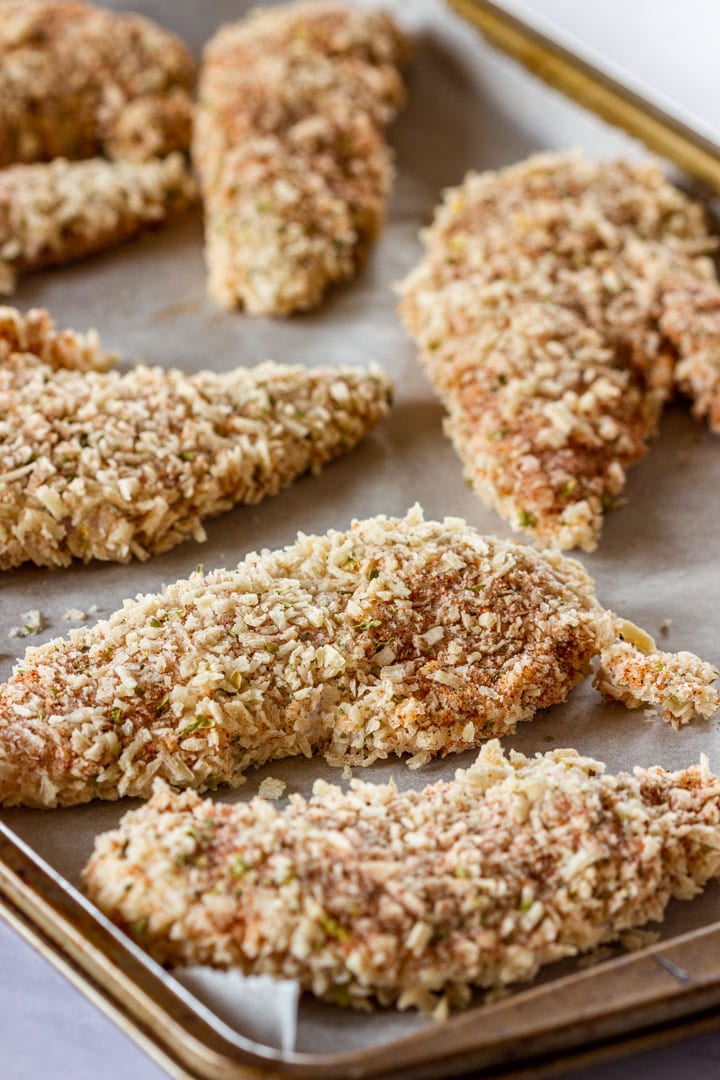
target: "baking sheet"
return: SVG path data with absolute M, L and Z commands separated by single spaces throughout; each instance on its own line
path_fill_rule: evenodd
M 24 279 L 16 299 L 19 307 L 48 306 L 59 324 L 81 330 L 95 325 L 106 343 L 130 357 L 190 371 L 205 367 L 221 370 L 267 358 L 300 363 L 382 363 L 397 380 L 397 404 L 381 429 L 354 453 L 259 506 L 238 509 L 209 524 L 206 544 L 189 542 L 145 564 L 77 566 L 68 571 L 20 570 L 0 577 L 0 678 L 6 678 L 25 642 L 5 636 L 28 609 L 40 608 L 48 629 L 28 640 L 33 645 L 69 631 L 63 612 L 98 604 L 97 618 L 108 615 L 129 595 L 154 591 L 203 563 L 206 569 L 235 564 L 247 551 L 290 543 L 298 530 L 320 532 L 375 513 L 402 514 L 417 499 L 430 517 L 461 515 L 482 531 L 510 537 L 514 534 L 465 487 L 456 455 L 441 433 L 441 410 L 426 383 L 397 318 L 391 286 L 417 261 L 421 249 L 416 235 L 446 185 L 459 182 L 467 169 L 502 166 L 541 148 L 580 145 L 590 156 L 644 156 L 644 150 L 545 87 L 485 46 L 475 32 L 433 0 L 393 5 L 401 21 L 418 35 L 417 53 L 409 77 L 409 103 L 390 134 L 397 153 L 398 175 L 386 232 L 357 281 L 332 293 L 320 311 L 285 321 L 253 319 L 219 310 L 206 297 L 199 217 L 73 267 Z M 601 550 L 582 559 L 597 581 L 600 599 L 655 635 L 664 648 L 687 648 L 720 665 L 720 536 L 716 494 L 720 477 L 720 442 L 692 421 L 682 403 L 668 411 L 649 457 L 630 472 L 626 505 L 607 516 Z M 603 702 L 587 685 L 574 692 L 569 702 L 524 725 L 506 744 L 530 753 L 564 745 L 604 759 L 612 769 L 641 765 L 686 766 L 705 753 L 720 771 L 720 722 L 702 721 L 678 734 L 658 720 Z M 113 827 L 132 802 L 51 811 L 5 811 L 1 818 L 75 886 L 96 834 Z M 303 1000 L 300 1009 L 297 1049 L 329 1053 L 390 1040 L 429 1022 L 421 1017 L 389 1011 L 366 1016 Z M 252 5 L 221 0 L 138 0 L 133 6 L 182 33 L 196 50 L 220 23 Z M 316 760 L 275 762 L 250 775 L 244 788 L 216 796 L 227 801 L 252 797 L 264 776 L 282 777 L 292 790 L 308 794 L 316 777 L 342 783 L 339 772 Z M 397 760 L 356 771 L 365 778 L 385 782 L 392 774 L 399 786 L 424 786 L 472 760 L 473 753 L 433 763 L 414 773 Z M 674 906 L 663 932 L 668 936 L 718 918 L 720 890 L 709 890 L 701 900 Z M 672 620 L 667 636 L 658 633 L 665 619 Z
M 585 59 L 589 60 L 717 144 L 720 140 L 720 98 L 709 92 L 707 73 L 716 63 L 717 35 L 710 30 L 717 15 L 716 0 L 692 0 L 691 9 L 680 3 L 654 0 L 604 0 L 601 17 L 589 20 L 586 7 L 575 0 L 499 0 L 500 6 L 566 45 Z M 648 47 L 648 34 L 652 26 L 653 42 L 665 47 Z

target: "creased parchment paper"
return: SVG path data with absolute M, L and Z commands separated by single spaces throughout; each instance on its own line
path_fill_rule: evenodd
M 201 546 L 191 542 L 144 564 L 78 566 L 60 573 L 29 568 L 0 577 L 0 677 L 5 678 L 24 647 L 68 632 L 63 612 L 99 606 L 90 619 L 106 616 L 130 595 L 153 591 L 204 563 L 206 569 L 234 564 L 248 551 L 292 542 L 297 531 L 320 532 L 375 513 L 401 514 L 417 499 L 429 516 L 462 515 L 481 530 L 509 537 L 511 531 L 464 486 L 459 463 L 441 431 L 441 410 L 425 381 L 396 315 L 392 286 L 419 258 L 418 228 L 427 221 L 443 187 L 460 181 L 467 169 L 506 165 L 537 149 L 582 146 L 590 156 L 645 155 L 641 148 L 544 87 L 486 46 L 473 30 L 432 0 L 388 4 L 417 36 L 417 51 L 409 76 L 409 103 L 391 132 L 399 170 L 386 232 L 357 281 L 332 293 L 319 311 L 287 321 L 257 320 L 219 310 L 206 297 L 199 217 L 77 266 L 24 279 L 17 297 L 19 307 L 47 306 L 61 326 L 98 328 L 106 344 L 133 358 L 192 371 L 204 367 L 220 370 L 266 358 L 298 363 L 383 363 L 397 381 L 397 402 L 387 422 L 356 452 L 258 507 L 240 508 L 208 525 L 208 541 Z M 683 402 L 668 411 L 649 457 L 630 473 L 626 505 L 607 516 L 600 551 L 582 559 L 597 581 L 600 599 L 649 631 L 664 649 L 690 649 L 720 665 L 720 441 L 692 421 Z M 672 768 L 690 765 L 704 751 L 720 771 L 719 720 L 700 722 L 678 734 L 660 721 L 603 701 L 586 685 L 565 704 L 522 726 L 508 744 L 528 753 L 566 745 L 605 760 L 612 769 L 658 764 Z M 113 827 L 131 804 L 127 802 L 48 812 L 10 810 L 1 817 L 75 886 L 96 834 Z M 431 1021 L 410 1013 L 357 1014 L 303 999 L 299 1007 L 296 1048 L 323 1053 L 389 1041 Z M 288 1048 L 287 1027 L 295 1007 L 288 997 L 268 1029 L 256 1026 L 267 1006 L 242 979 L 191 977 L 193 991 L 245 1035 Z M 197 51 L 220 22 L 239 15 L 250 5 L 228 0 L 178 4 L 169 0 L 138 0 L 133 6 L 183 34 Z M 243 789 L 216 794 L 222 800 L 248 799 L 267 775 L 280 778 L 307 796 L 316 777 L 344 784 L 339 773 L 318 760 L 274 762 L 250 776 Z M 399 786 L 422 786 L 469 764 L 473 754 L 434 762 L 415 773 L 396 760 L 361 771 L 364 778 L 383 781 L 394 775 Z M 674 905 L 663 931 L 669 936 L 719 917 L 718 889 L 697 901 Z M 48 628 L 25 641 L 6 636 L 30 609 L 40 609 Z

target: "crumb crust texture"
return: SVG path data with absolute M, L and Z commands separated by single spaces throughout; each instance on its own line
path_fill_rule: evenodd
M 0 293 L 9 294 L 15 290 L 17 277 L 28 272 L 76 261 L 134 238 L 147 230 L 161 226 L 182 216 L 196 203 L 198 196 L 196 184 L 183 154 L 173 153 L 164 158 L 152 158 L 141 161 L 108 161 L 102 158 L 74 161 L 58 158 L 49 163 L 17 165 L 0 170 Z
M 545 153 L 495 173 L 469 174 L 462 185 L 447 192 L 431 227 L 424 232 L 425 256 L 401 287 L 403 320 L 420 348 L 422 362 L 447 411 L 446 430 L 464 464 L 466 478 L 480 496 L 515 527 L 548 547 L 594 549 L 599 539 L 603 513 L 623 491 L 627 467 L 642 457 L 676 383 L 694 399 L 694 412 L 720 427 L 720 290 L 710 255 L 717 243 L 709 233 L 702 208 L 669 183 L 655 166 L 586 161 L 578 154 Z
M 482 536 L 459 519 L 425 522 L 418 507 L 402 519 L 370 518 L 347 531 L 300 537 L 287 548 L 248 555 L 236 569 L 197 573 L 154 594 L 139 597 L 102 622 L 28 651 L 0 693 L 0 801 L 5 805 L 62 805 L 129 796 L 149 797 L 156 776 L 177 787 L 204 789 L 241 784 L 248 769 L 272 759 L 316 752 L 335 765 L 364 765 L 393 754 L 408 755 L 411 768 L 425 764 L 432 756 L 467 750 L 494 736 L 507 734 L 538 710 L 562 702 L 599 656 L 599 689 L 629 706 L 651 704 L 676 726 L 717 710 L 716 670 L 690 653 L 659 653 L 649 636 L 601 607 L 583 567 L 562 555 Z
M 41 566 L 68 566 L 73 559 L 127 561 L 163 552 L 190 536 L 204 540 L 202 520 L 222 513 L 239 503 L 257 503 L 308 471 L 314 471 L 353 447 L 377 425 L 388 410 L 393 387 L 381 369 L 306 367 L 265 363 L 220 374 L 204 371 L 192 374 L 139 364 L 127 372 L 91 370 L 111 362 L 95 337 L 48 331 L 48 313 L 34 312 L 25 320 L 11 309 L 0 309 L 0 568 L 8 569 L 29 561 Z M 37 348 L 39 353 L 12 351 L 12 334 L 25 333 L 25 348 Z M 3 324 L 6 330 L 6 356 L 1 357 Z
M 83 876 L 90 899 L 161 962 L 173 965 L 205 964 L 292 979 L 316 996 L 345 1006 L 366 1007 L 372 1002 L 432 1010 L 441 1018 L 451 1006 L 468 1004 L 472 987 L 496 990 L 532 979 L 542 966 L 618 939 L 624 931 L 661 919 L 670 898 L 690 899 L 720 872 L 720 782 L 703 764 L 674 774 L 655 767 L 609 776 L 602 764 L 565 749 L 527 758 L 490 742 L 470 768 L 422 790 L 398 792 L 394 786 L 352 782 L 348 792 L 318 780 L 309 802 L 294 794 L 283 811 L 258 797 L 247 804 L 221 805 L 159 785 L 149 804 L 128 813 L 115 831 L 99 836 Z
M 121 14 L 73 0 L 22 2 L 6 0 L 0 6 L 0 166 L 47 161 L 57 158 L 82 159 L 101 155 L 115 159 L 140 160 L 189 149 L 192 112 L 191 93 L 195 77 L 195 61 L 182 40 L 150 20 L 133 14 Z
M 285 315 L 318 305 L 329 285 L 353 277 L 370 243 L 380 233 L 392 178 L 391 155 L 383 133 L 404 99 L 400 70 L 408 57 L 409 43 L 396 24 L 379 10 L 363 10 L 323 0 L 313 0 L 254 11 L 248 18 L 221 28 L 206 46 L 201 71 L 192 153 L 201 181 L 205 210 L 209 293 L 225 308 L 242 307 L 252 314 Z

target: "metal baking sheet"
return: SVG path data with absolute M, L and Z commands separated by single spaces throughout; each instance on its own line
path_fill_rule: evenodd
M 486 46 L 468 26 L 432 0 L 386 4 L 417 37 L 417 51 L 409 76 L 409 102 L 391 132 L 398 173 L 386 231 L 357 280 L 333 292 L 319 311 L 281 322 L 223 312 L 206 298 L 200 216 L 73 267 L 25 278 L 16 299 L 19 307 L 47 306 L 61 326 L 97 327 L 104 341 L 124 356 L 190 371 L 205 367 L 221 370 L 267 358 L 299 363 L 382 363 L 397 380 L 396 404 L 385 424 L 356 452 L 257 507 L 240 508 L 209 524 L 206 544 L 189 542 L 142 565 L 95 564 L 54 572 L 29 567 L 0 578 L 0 678 L 6 678 L 25 641 L 6 637 L 25 611 L 40 608 L 48 627 L 31 644 L 67 633 L 64 611 L 98 604 L 97 618 L 106 616 L 128 596 L 155 591 L 203 563 L 206 569 L 233 565 L 249 551 L 291 543 L 298 530 L 317 533 L 375 513 L 401 514 L 417 500 L 429 516 L 460 515 L 484 532 L 514 534 L 464 486 L 458 460 L 441 431 L 441 409 L 424 378 L 397 317 L 392 286 L 419 258 L 418 229 L 427 221 L 443 187 L 460 181 L 466 171 L 506 165 L 537 149 L 580 146 L 591 156 L 647 156 L 635 143 L 544 87 Z M 720 477 L 720 441 L 691 419 L 685 404 L 670 407 L 648 458 L 630 472 L 626 504 L 607 516 L 600 551 L 582 559 L 597 581 L 600 599 L 659 638 L 665 648 L 693 650 L 716 665 L 720 663 L 720 542 L 716 494 Z M 720 725 L 717 720 L 699 722 L 677 734 L 661 721 L 604 702 L 587 685 L 575 691 L 567 704 L 544 713 L 505 742 L 528 753 L 566 745 L 603 759 L 614 769 L 656 764 L 675 769 L 696 762 L 703 751 L 720 771 Z M 130 801 L 48 812 L 7 810 L 1 818 L 73 886 L 99 832 L 114 827 Z M 387 1011 L 364 1015 L 302 1000 L 296 1049 L 330 1054 L 389 1042 L 431 1023 L 415 1014 Z M 162 0 L 138 0 L 133 6 L 178 31 L 197 49 L 223 20 L 240 16 L 250 4 L 213 0 L 200 4 Z M 341 782 L 340 774 L 321 760 L 275 762 L 250 775 L 244 788 L 216 796 L 229 801 L 251 798 L 267 774 L 287 780 L 290 790 L 307 794 L 315 777 Z M 363 778 L 421 787 L 470 762 L 472 754 L 434 762 L 415 773 L 396 760 L 362 771 Z M 674 905 L 662 932 L 668 937 L 718 918 L 720 890 L 711 888 L 700 901 Z M 664 620 L 672 620 L 666 637 L 658 633 Z
M 716 58 L 716 35 L 709 31 L 716 12 L 715 0 L 694 0 L 691 7 L 672 2 L 659 3 L 655 0 L 635 0 L 631 5 L 624 0 L 605 0 L 600 18 L 589 18 L 587 7 L 572 0 L 494 0 L 498 6 L 567 48 L 682 122 L 720 146 L 720 98 L 709 92 L 708 74 Z M 651 35 L 654 47 L 647 47 Z M 617 32 L 621 22 L 622 33 Z

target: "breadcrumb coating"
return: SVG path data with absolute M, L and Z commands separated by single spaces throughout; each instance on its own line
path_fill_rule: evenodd
M 138 162 L 108 162 L 101 158 L 72 162 L 59 158 L 50 163 L 13 166 L 0 171 L 0 293 L 12 293 L 19 274 L 76 260 L 131 239 L 142 232 L 171 220 L 186 212 L 198 197 L 195 182 L 182 155 L 173 153 L 167 157 Z
M 117 354 L 106 352 L 101 346 L 97 332 L 93 329 L 83 334 L 72 330 L 57 331 L 49 312 L 44 309 L 31 309 L 25 314 L 10 306 L 0 306 L 0 366 L 15 353 L 31 354 L 44 364 L 53 369 L 63 368 L 81 371 L 105 371 L 112 367 Z
M 398 792 L 394 786 L 352 782 L 349 792 L 318 780 L 309 802 L 295 794 L 282 812 L 258 797 L 247 804 L 221 805 L 159 785 L 149 803 L 125 815 L 117 829 L 98 837 L 83 878 L 90 899 L 159 961 L 172 965 L 203 964 L 298 980 L 302 988 L 325 1000 L 360 1008 L 372 1001 L 446 1012 L 448 1005 L 468 1004 L 471 987 L 494 989 L 531 980 L 542 966 L 619 939 L 624 931 L 661 919 L 671 898 L 690 899 L 720 873 L 720 780 L 703 764 L 676 773 L 654 768 L 608 776 L 602 763 L 562 749 L 531 758 L 515 753 L 505 756 L 498 742 L 485 746 L 472 767 L 424 789 Z
M 329 284 L 352 278 L 367 247 L 381 229 L 392 176 L 390 154 L 383 133 L 405 96 L 399 71 L 408 56 L 408 42 L 394 22 L 380 11 L 359 10 L 323 0 L 311 0 L 254 11 L 248 18 L 220 29 L 206 47 L 200 78 L 200 97 L 195 123 L 193 157 L 201 179 L 206 216 L 206 250 L 210 294 L 228 309 L 239 306 L 254 314 L 284 315 L 318 305 Z
M 517 529 L 552 547 L 595 549 L 604 512 L 624 487 L 626 468 L 644 455 L 663 406 L 673 390 L 676 356 L 690 355 L 677 371 L 681 383 L 697 397 L 707 379 L 698 324 L 701 297 L 716 290 L 714 267 L 708 253 L 716 244 L 708 233 L 702 209 L 665 180 L 655 166 L 589 162 L 576 154 L 541 154 L 502 171 L 469 175 L 461 187 L 448 192 L 424 238 L 427 253 L 402 286 L 401 310 L 406 326 L 421 348 L 421 359 L 447 410 L 446 430 L 464 463 L 467 477 L 479 495 Z M 671 314 L 694 297 L 685 321 Z M 710 411 L 704 398 L 697 411 Z
M 676 370 L 676 380 L 681 390 L 693 400 L 693 414 L 699 419 L 707 419 L 714 434 L 720 434 L 720 286 L 714 280 L 709 282 L 676 289 L 668 293 L 661 323 L 662 331 L 677 349 L 679 358 Z
M 392 754 L 409 754 L 414 768 L 436 755 L 467 750 L 492 737 L 512 732 L 517 722 L 561 701 L 589 671 L 592 658 L 602 651 L 603 678 L 627 705 L 652 698 L 675 724 L 715 711 L 718 695 L 708 688 L 718 673 L 687 653 L 682 659 L 664 655 L 663 669 L 652 676 L 653 641 L 639 629 L 605 611 L 595 598 L 592 581 L 576 561 L 481 535 L 458 519 L 425 522 L 418 507 L 402 519 L 372 518 L 322 536 L 303 535 L 287 549 L 248 555 L 236 569 L 199 574 L 126 604 L 107 620 L 30 651 L 0 692 L 0 804 L 64 805 L 127 795 L 149 797 L 156 776 L 176 786 L 202 789 L 241 784 L 248 768 L 275 758 L 320 752 L 334 765 L 364 765 Z
M 108 157 L 141 160 L 189 148 L 192 110 L 190 95 L 195 77 L 195 61 L 180 39 L 151 21 L 136 15 L 120 14 L 73 0 L 5 0 L 0 7 L 0 166 L 51 160 L 57 157 L 80 159 L 102 154 Z
M 34 355 L 17 352 L 0 362 L 0 570 L 30 561 L 42 566 L 68 566 L 73 558 L 127 561 L 165 551 L 189 536 L 205 540 L 201 519 L 218 515 L 238 503 L 254 503 L 354 447 L 386 415 L 392 387 L 381 369 L 306 368 L 266 363 L 221 374 L 205 371 L 189 375 L 178 370 L 138 365 L 127 373 L 53 369 Z
M 602 650 L 595 685 L 604 696 L 621 701 L 629 708 L 637 708 L 645 704 L 660 707 L 665 717 L 676 727 L 691 721 L 695 715 L 711 716 L 718 707 L 718 696 L 711 684 L 718 676 L 718 672 L 693 654 L 685 651 L 672 654 L 656 650 L 653 642 L 652 649 L 646 656 L 639 656 L 637 647 L 629 643 L 619 641 Z

